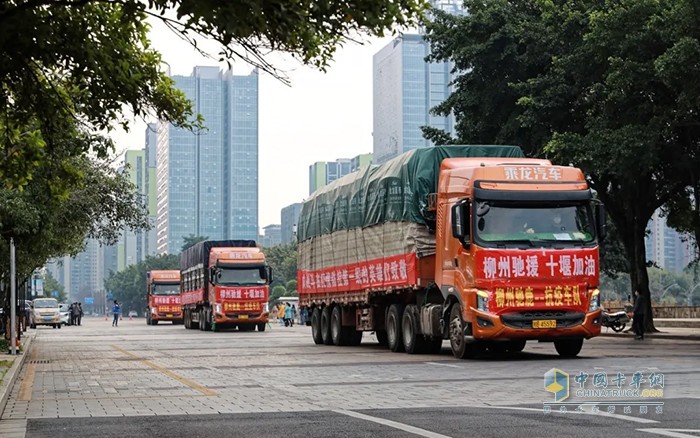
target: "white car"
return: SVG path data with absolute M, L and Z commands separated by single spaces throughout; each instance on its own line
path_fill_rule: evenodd
M 39 325 L 49 325 L 55 328 L 61 328 L 62 326 L 60 308 L 59 304 L 55 298 L 39 298 L 34 300 L 33 301 L 33 307 L 30 319 L 30 327 L 35 328 Z
M 70 325 L 70 314 L 71 310 L 69 304 L 60 304 L 60 309 L 61 323 L 64 325 Z

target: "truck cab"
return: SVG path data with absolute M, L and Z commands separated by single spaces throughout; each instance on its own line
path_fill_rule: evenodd
M 154 270 L 147 272 L 146 290 L 147 288 L 147 307 L 145 313 L 147 325 L 156 325 L 162 321 L 170 321 L 174 324 L 181 324 L 183 319 L 182 315 L 180 291 L 180 270 Z

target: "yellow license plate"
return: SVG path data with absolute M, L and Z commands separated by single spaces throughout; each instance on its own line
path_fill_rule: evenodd
M 170 318 L 174 316 L 171 314 L 166 314 L 166 317 L 170 317 Z
M 533 320 L 532 323 L 532 328 L 556 328 L 557 325 L 556 320 Z
M 248 319 L 248 315 L 239 315 L 238 318 L 241 319 Z

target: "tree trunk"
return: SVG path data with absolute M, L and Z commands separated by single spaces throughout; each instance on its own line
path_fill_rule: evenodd
M 623 212 L 625 225 L 620 234 L 627 254 L 630 265 L 630 274 L 631 290 L 633 297 L 634 291 L 638 291 L 641 296 L 645 298 L 645 315 L 644 328 L 645 332 L 657 332 L 653 322 L 653 317 L 646 260 L 645 242 L 646 226 L 648 218 L 644 219 L 646 215 L 636 211 L 632 204 Z

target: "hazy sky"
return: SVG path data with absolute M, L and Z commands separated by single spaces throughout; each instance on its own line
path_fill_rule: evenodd
M 302 201 L 308 194 L 308 166 L 317 161 L 332 161 L 338 158 L 351 158 L 359 154 L 372 152 L 372 56 L 393 38 L 367 39 L 364 45 L 349 43 L 337 51 L 334 61 L 326 73 L 302 66 L 284 55 L 273 55 L 271 59 L 278 65 L 286 69 L 292 82 L 291 86 L 285 85 L 268 74 L 261 74 L 259 80 L 259 227 L 280 222 L 280 209 L 292 203 Z M 162 53 L 164 61 L 169 64 L 172 75 L 189 75 L 195 65 L 217 65 L 216 61 L 202 57 L 191 46 L 157 23 L 153 23 L 151 38 L 154 48 Z M 144 148 L 146 123 L 137 120 L 129 133 L 119 132 L 113 135 L 119 150 Z M 238 61 L 233 69 L 235 73 L 247 74 L 253 69 L 242 61 Z M 212 53 L 216 53 L 215 46 L 207 45 Z

